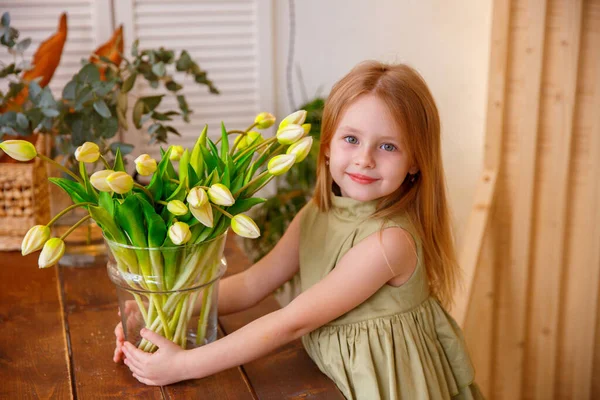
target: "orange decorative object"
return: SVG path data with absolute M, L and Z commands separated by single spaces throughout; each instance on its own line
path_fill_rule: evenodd
M 60 18 L 58 30 L 55 34 L 40 44 L 33 58 L 33 68 L 23 72 L 22 80 L 27 82 L 40 77 L 39 85 L 43 87 L 47 86 L 60 62 L 63 49 L 67 36 L 68 27 L 67 26 L 67 14 L 63 13 Z M 20 111 L 28 95 L 28 88 L 26 87 L 6 105 L 6 109 L 0 111 L 0 112 L 9 111 Z
M 110 40 L 97 48 L 90 58 L 90 61 L 99 65 L 100 75 L 102 80 L 105 80 L 105 72 L 106 68 L 105 63 L 99 58 L 102 56 L 107 58 L 112 62 L 117 65 L 121 64 L 124 48 L 123 31 L 123 27 L 121 24 L 114 32 Z

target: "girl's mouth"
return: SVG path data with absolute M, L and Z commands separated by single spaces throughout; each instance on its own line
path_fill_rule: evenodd
M 374 182 L 378 180 L 378 179 L 371 178 L 363 175 L 357 174 L 352 174 L 348 173 L 349 177 L 354 181 L 358 183 L 365 184 L 369 184 Z

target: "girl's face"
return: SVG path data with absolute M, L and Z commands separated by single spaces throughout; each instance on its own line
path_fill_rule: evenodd
M 385 103 L 373 94 L 366 94 L 360 96 L 351 104 L 345 110 L 334 133 L 327 154 L 330 161 L 329 168 L 333 181 L 340 187 L 342 196 L 362 201 L 368 201 L 377 199 L 393 193 L 401 186 L 408 173 L 414 174 L 419 170 L 409 163 L 408 155 L 402 143 L 402 135 Z

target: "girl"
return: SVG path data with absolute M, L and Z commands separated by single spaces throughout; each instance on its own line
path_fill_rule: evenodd
M 333 87 L 324 110 L 316 187 L 313 199 L 295 217 L 285 234 L 270 253 L 246 271 L 223 280 L 220 285 L 218 311 L 223 315 L 243 310 L 257 303 L 300 271 L 302 293 L 283 309 L 264 316 L 216 342 L 191 350 L 184 350 L 153 332 L 142 330 L 142 336 L 160 347 L 155 354 L 145 353 L 124 340 L 121 325 L 117 326 L 116 363 L 124 355 L 126 364 L 138 380 L 148 385 L 164 385 L 183 380 L 203 377 L 256 359 L 300 337 L 308 353 L 322 371 L 333 380 L 347 399 L 482 399 L 474 380 L 474 371 L 459 327 L 442 307 L 450 305 L 458 270 L 450 228 L 440 147 L 440 126 L 438 112 L 431 94 L 420 75 L 407 65 L 388 65 L 372 61 L 359 64 Z

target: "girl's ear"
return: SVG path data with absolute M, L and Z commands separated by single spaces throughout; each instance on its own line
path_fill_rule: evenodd
M 413 175 L 419 172 L 419 171 L 418 167 L 414 166 L 413 166 L 408 170 L 409 174 Z

